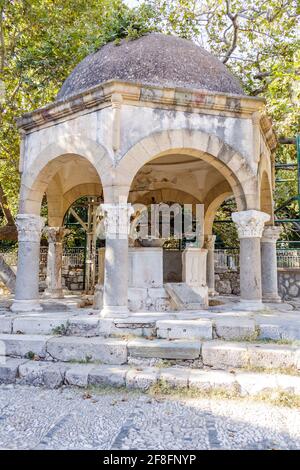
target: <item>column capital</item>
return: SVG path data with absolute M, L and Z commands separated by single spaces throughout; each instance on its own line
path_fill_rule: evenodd
M 48 242 L 57 243 L 61 243 L 63 239 L 63 237 L 69 233 L 70 233 L 70 230 L 64 227 L 56 227 L 46 226 L 43 231 L 43 232 L 46 236 L 48 240 Z
M 211 235 L 205 235 L 204 238 L 204 248 L 205 248 L 209 250 L 214 250 L 215 245 L 216 235 L 215 235 L 209 234 Z
M 236 212 L 232 213 L 232 221 L 236 224 L 239 238 L 252 238 L 256 237 L 261 238 L 263 231 L 265 222 L 270 221 L 270 215 L 266 213 L 260 211 L 254 210 L 249 210 L 245 211 Z
M 44 218 L 34 214 L 18 214 L 16 217 L 16 224 L 18 232 L 18 241 L 21 242 L 31 241 L 34 242 L 39 242 L 40 240 L 41 232 L 44 226 L 45 222 Z
M 271 226 L 266 226 L 263 231 L 262 238 L 261 242 L 262 241 L 264 243 L 272 243 L 276 244 L 277 241 L 282 231 L 282 227 L 280 226 L 275 226 L 269 225 Z
M 130 225 L 130 218 L 134 211 L 132 205 L 128 203 L 104 203 L 100 205 L 98 211 L 98 215 L 103 219 L 104 223 L 105 233 L 112 238 L 127 238 L 129 233 Z

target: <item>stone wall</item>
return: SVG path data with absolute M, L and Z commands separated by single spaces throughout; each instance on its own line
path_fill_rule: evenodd
M 278 278 L 279 294 L 283 299 L 299 297 L 300 299 L 300 269 L 294 268 L 278 268 Z
M 227 294 L 238 295 L 240 294 L 240 287 L 239 283 L 240 281 L 239 276 L 239 272 L 235 270 L 236 271 L 220 271 L 215 272 L 215 290 L 221 295 Z
M 80 267 L 74 267 L 70 266 L 69 268 L 62 270 L 62 287 L 71 291 L 84 291 L 84 268 Z M 40 268 L 40 291 L 44 291 L 46 287 L 46 281 L 47 269 L 45 265 L 41 263 Z
M 300 268 L 278 268 L 278 281 L 279 295 L 284 299 L 300 297 Z M 227 295 L 231 294 L 238 295 L 240 294 L 239 283 L 239 271 L 218 271 L 215 275 L 215 287 L 217 292 L 222 295 L 227 294 Z

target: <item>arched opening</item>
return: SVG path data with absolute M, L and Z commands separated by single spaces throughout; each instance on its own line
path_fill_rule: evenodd
M 261 177 L 260 182 L 260 210 L 270 215 L 270 221 L 267 222 L 266 225 L 271 225 L 274 223 L 273 208 L 273 204 L 272 191 L 267 172 L 265 171 L 264 171 Z

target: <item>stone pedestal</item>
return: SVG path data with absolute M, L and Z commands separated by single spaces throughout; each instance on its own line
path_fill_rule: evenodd
M 128 316 L 128 244 L 129 222 L 132 209 L 130 204 L 110 203 L 112 204 L 102 204 L 101 209 L 104 220 L 106 239 L 104 270 L 103 306 L 101 313 L 101 317 L 115 317 Z
M 163 249 L 155 247 L 149 247 L 145 248 L 129 248 L 129 287 L 148 288 L 159 287 L 163 287 Z
M 261 276 L 261 261 L 260 240 L 264 229 L 264 225 L 270 218 L 269 214 L 254 210 L 244 211 L 232 213 L 232 219 L 237 226 L 238 234 L 240 241 L 240 279 L 241 301 L 239 308 L 248 310 L 258 310 L 263 308 L 262 299 Z
M 15 298 L 11 308 L 12 312 L 42 311 L 39 300 L 39 272 L 40 250 L 40 241 L 41 231 L 44 225 L 44 219 L 39 216 L 32 214 L 19 214 L 16 218 L 16 223 L 18 231 L 18 262 Z
M 208 292 L 210 296 L 214 296 L 219 294 L 215 291 L 215 271 L 214 258 L 215 242 L 216 236 L 214 235 L 206 235 L 205 238 L 204 245 L 207 250 L 206 273 L 206 279 L 208 288 Z
M 183 252 L 183 269 L 182 278 L 184 283 L 191 288 L 197 294 L 203 299 L 203 305 L 208 305 L 208 289 L 206 281 L 206 274 L 207 250 L 202 248 L 187 247 Z
M 43 230 L 48 239 L 47 273 L 47 288 L 45 291 L 45 295 L 54 298 L 63 298 L 62 279 L 62 266 L 63 244 L 63 237 L 70 231 L 62 227 L 47 227 Z
M 266 226 L 264 229 L 261 241 L 261 258 L 262 280 L 262 295 L 263 301 L 268 302 L 281 302 L 281 298 L 278 294 L 277 261 L 276 248 L 276 243 L 280 235 L 281 231 L 281 227 L 271 226 Z

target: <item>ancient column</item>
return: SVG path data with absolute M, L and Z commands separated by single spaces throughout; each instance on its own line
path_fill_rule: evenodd
M 216 236 L 214 235 L 206 235 L 205 237 L 204 246 L 207 250 L 206 269 L 206 280 L 208 288 L 208 292 L 210 296 L 213 296 L 218 294 L 215 290 L 215 273 L 214 258 L 215 242 Z
M 16 218 L 16 224 L 18 231 L 18 261 L 16 285 L 15 299 L 10 309 L 15 312 L 38 311 L 42 310 L 39 301 L 39 272 L 40 250 L 40 241 L 41 231 L 44 225 L 44 219 L 39 216 L 32 214 L 18 214 Z
M 101 209 L 104 219 L 106 242 L 105 250 L 104 273 L 103 306 L 101 313 L 101 317 L 115 317 L 128 316 L 129 311 L 128 308 L 128 239 L 130 215 L 133 211 L 130 204 L 124 203 L 110 203 L 101 205 Z
M 43 230 L 48 239 L 48 245 L 47 268 L 47 288 L 44 294 L 53 298 L 63 298 L 62 281 L 62 266 L 63 244 L 63 238 L 65 234 L 69 232 L 68 230 L 63 227 L 47 227 Z
M 281 302 L 281 298 L 278 294 L 277 265 L 276 243 L 280 235 L 281 231 L 281 227 L 277 226 L 270 226 L 265 226 L 263 233 L 261 241 L 261 258 L 262 280 L 262 295 L 263 301 L 268 302 Z
M 236 224 L 240 241 L 240 288 L 241 292 L 240 299 L 241 301 L 240 308 L 258 310 L 263 308 L 262 299 L 261 274 L 261 261 L 260 240 L 264 229 L 264 225 L 270 218 L 269 214 L 255 210 L 249 210 L 245 211 L 232 213 L 232 219 Z

